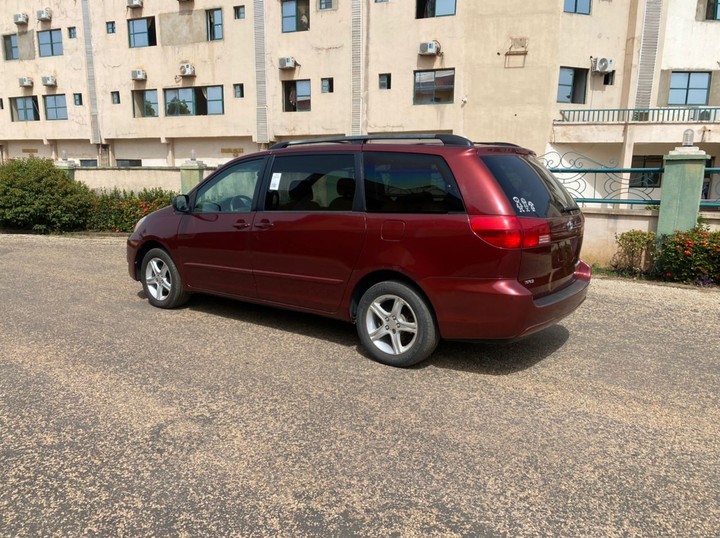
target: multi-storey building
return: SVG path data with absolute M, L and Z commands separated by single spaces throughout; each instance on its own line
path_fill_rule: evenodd
M 454 132 L 481 141 L 508 140 L 531 148 L 539 154 L 580 154 L 601 164 L 652 167 L 692 129 L 695 143 L 714 157 L 720 156 L 720 132 L 720 4 L 719 0 L 241 0 L 19 0 L 3 0 L 0 12 L 3 57 L 0 87 L 0 159 L 34 155 L 58 159 L 66 157 L 87 166 L 171 166 L 194 156 L 210 164 L 221 164 L 239 153 L 251 152 L 281 139 L 381 132 Z

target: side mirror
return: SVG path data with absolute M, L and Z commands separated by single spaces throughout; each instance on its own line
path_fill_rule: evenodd
M 172 206 L 175 211 L 186 213 L 189 212 L 189 197 L 186 195 L 177 195 L 172 200 Z

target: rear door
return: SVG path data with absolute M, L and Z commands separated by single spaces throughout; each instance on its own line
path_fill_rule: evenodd
M 270 173 L 270 179 L 264 193 L 264 209 L 257 214 L 253 226 L 253 267 L 259 298 L 282 304 L 330 313 L 337 311 L 365 238 L 365 214 L 355 210 L 356 156 L 352 153 L 314 153 L 300 155 L 282 155 L 275 157 Z
M 572 280 L 582 244 L 584 220 L 580 210 L 573 198 L 547 170 L 530 156 L 511 153 L 481 156 L 481 160 L 494 176 L 512 205 L 516 215 L 527 229 L 541 229 L 539 244 L 531 248 L 525 248 L 522 253 L 518 280 L 536 296 L 548 294 L 569 284 Z

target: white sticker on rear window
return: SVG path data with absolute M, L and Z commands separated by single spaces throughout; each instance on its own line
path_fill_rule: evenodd
M 520 213 L 535 213 L 535 204 L 531 201 L 527 201 L 525 198 L 513 197 L 513 201 L 515 202 L 517 208 Z
M 269 185 L 269 190 L 273 191 L 277 191 L 279 188 L 280 183 L 282 175 L 282 173 L 276 173 L 278 172 L 274 173 L 273 174 L 271 180 L 270 187 Z

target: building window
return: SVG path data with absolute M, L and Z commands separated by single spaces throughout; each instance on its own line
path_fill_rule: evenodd
M 113 104 L 120 104 L 120 95 L 119 91 L 112 91 L 111 94 L 111 100 Z
M 557 100 L 558 103 L 571 103 L 584 104 L 586 91 L 588 71 L 587 69 L 561 67 L 560 72 L 558 85 Z
M 45 116 L 47 120 L 68 120 L 67 107 L 65 95 L 48 95 L 44 96 L 45 112 Z
M 129 44 L 130 48 L 146 47 L 151 46 L 157 46 L 157 41 L 156 37 L 155 20 L 153 16 L 148 18 L 134 19 L 128 20 L 128 24 Z
M 29 97 L 19 97 L 10 99 L 12 120 L 14 122 L 39 121 L 39 109 L 37 97 L 33 96 Z
M 309 20 L 309 0 L 282 0 L 282 32 L 288 32 L 305 31 L 309 30 L 310 25 Z
M 116 26 L 114 21 L 107 21 L 106 24 L 106 31 L 108 34 L 112 34 L 116 33 Z
M 4 102 L 2 98 L 0 98 L 0 110 L 3 110 L 4 108 Z
M 234 17 L 236 20 L 239 19 L 245 19 L 246 13 L 244 4 L 240 6 L 236 6 L 233 8 L 234 12 Z
M 376 4 L 377 3 L 386 3 L 389 1 L 387 0 L 374 0 Z
M 98 163 L 97 159 L 80 159 L 80 167 L 84 168 L 97 167 Z
M 606 86 L 610 86 L 614 85 L 615 81 L 615 72 L 614 70 L 610 72 L 605 74 L 603 80 L 603 84 Z
M 233 85 L 234 97 L 237 98 L 244 98 L 244 84 L 242 83 L 238 83 Z
M 318 6 L 319 10 L 330 10 L 335 8 L 334 3 L 335 5 L 335 0 L 319 0 L 319 2 Z
M 298 80 L 296 81 L 283 81 L 283 88 L 284 103 L 283 110 L 286 112 L 301 111 L 311 111 L 311 87 L 310 80 Z
M 61 30 L 57 29 L 38 32 L 39 54 L 42 57 L 57 56 L 63 55 L 62 36 Z
M 80 93 L 75 93 L 74 96 L 74 104 L 77 106 L 82 106 L 83 102 L 82 94 Z
M 668 105 L 673 106 L 696 105 L 707 105 L 711 78 L 710 72 L 673 72 L 671 76 L 670 88 L 668 100 Z
M 189 116 L 220 115 L 224 114 L 223 90 L 222 86 L 209 86 L 207 87 L 184 88 L 178 89 L 168 89 L 164 90 L 165 103 L 165 112 L 166 116 Z
M 568 13 L 572 13 L 583 14 L 589 15 L 591 11 L 591 0 L 564 0 L 564 12 Z
M 19 51 L 17 34 L 9 35 L 3 36 L 3 42 L 4 56 L 5 60 L 19 60 Z
M 706 12 L 706 20 L 720 20 L 720 0 L 708 0 Z
M 442 69 L 444 70 L 420 71 L 415 71 L 414 92 L 414 105 L 433 104 L 445 104 L 452 103 L 454 99 L 454 87 L 455 69 Z
M 387 90 L 391 89 L 391 74 L 389 73 L 382 73 L 384 74 L 379 74 L 379 89 L 383 90 Z
M 223 27 L 222 10 L 219 9 L 206 10 L 207 36 L 208 41 L 221 40 L 223 39 Z
M 68 36 L 70 39 L 74 39 L 77 38 L 77 31 L 76 27 L 68 27 Z
M 157 90 L 137 90 L 132 92 L 134 113 L 134 118 L 149 117 L 159 117 L 158 93 Z
M 630 181 L 629 186 L 632 188 L 651 188 L 660 187 L 662 175 L 660 172 L 635 172 L 630 175 Z M 632 156 L 631 167 L 636 169 L 641 168 L 663 168 L 663 156 L 659 155 L 652 155 L 648 156 Z
M 455 15 L 456 9 L 456 0 L 416 0 L 416 19 Z
M 334 91 L 334 79 L 332 78 L 322 78 L 321 81 L 321 92 L 324 93 L 333 93 Z
M 138 167 L 142 167 L 142 159 L 116 159 L 116 166 L 120 168 Z

